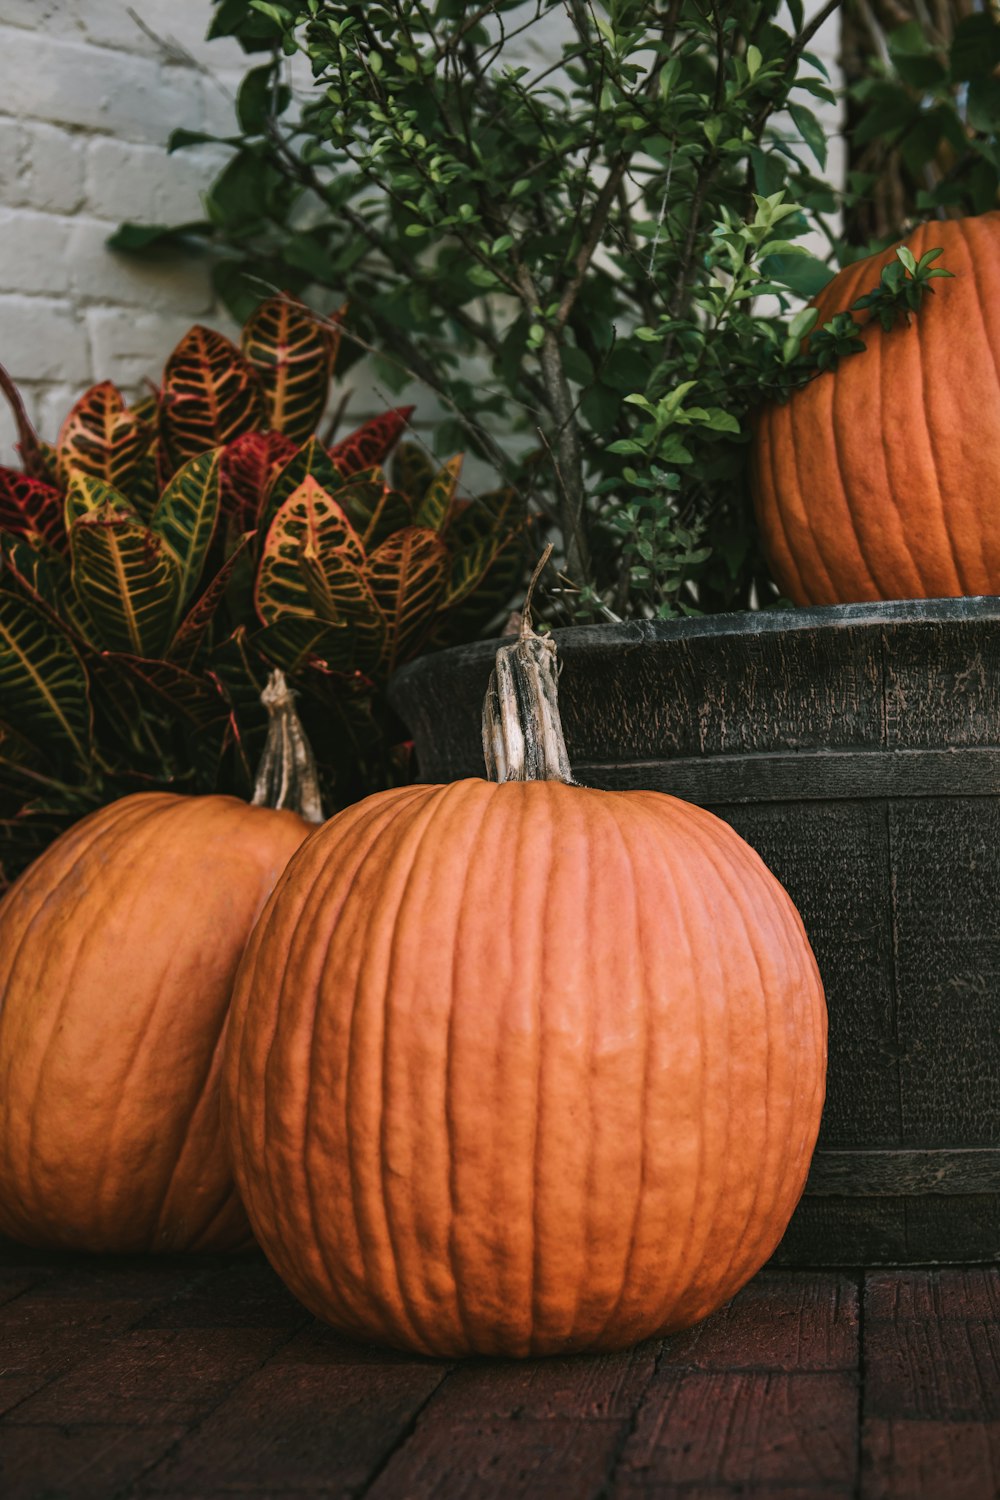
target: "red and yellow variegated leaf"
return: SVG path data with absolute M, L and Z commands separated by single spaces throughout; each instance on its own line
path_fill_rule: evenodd
M 394 453 L 391 466 L 392 482 L 396 488 L 409 496 L 415 508 L 437 472 L 433 457 L 419 444 L 411 442 L 401 442 Z
M 249 545 L 250 538 L 242 535 L 233 551 L 183 619 L 170 644 L 168 655 L 181 666 L 189 667 L 196 657 L 224 597 L 230 581 L 239 565 L 243 562 Z
M 50 547 L 39 536 L 19 537 L 9 534 L 0 535 L 0 571 L 29 599 L 39 605 L 57 627 L 66 631 L 78 646 L 85 647 L 89 644 L 90 624 L 72 588 L 70 565 L 66 555 Z
M 159 438 L 154 438 L 141 460 L 128 485 L 127 499 L 139 517 L 148 523 L 156 507 L 163 485 L 161 481 L 159 456 L 162 446 Z
M 358 590 L 364 589 L 362 574 L 365 558 L 361 543 L 344 510 L 311 475 L 307 476 L 280 507 L 269 529 L 262 549 L 255 590 L 256 607 L 263 624 L 270 624 L 285 614 L 312 616 L 317 612 L 310 585 L 314 563 L 323 573 L 334 559 L 359 577 Z
M 442 608 L 452 608 L 470 596 L 479 586 L 498 558 L 515 546 L 524 528 L 525 516 L 522 502 L 514 490 L 504 490 L 481 495 L 471 502 L 463 503 L 454 511 L 448 537 L 452 559 L 449 584 L 442 602 Z
M 393 534 L 370 556 L 367 574 L 372 593 L 386 622 L 386 636 L 380 666 L 388 674 L 417 649 L 429 631 L 446 585 L 448 572 L 448 552 L 439 536 L 429 529 L 412 527 Z
M 226 444 L 244 432 L 265 426 L 265 404 L 257 373 L 229 340 L 214 331 L 197 324 L 179 343 L 166 363 L 160 399 L 160 435 L 164 445 L 164 457 L 173 469 L 203 451 Z
M 198 729 L 204 729 L 228 717 L 229 709 L 217 684 L 209 677 L 192 673 L 176 663 L 157 658 L 149 659 L 127 653 L 107 652 L 104 657 L 105 662 L 126 672 L 140 688 Z
M 339 480 L 332 492 L 344 509 L 358 533 L 362 535 L 368 531 L 383 502 L 387 488 L 385 474 L 381 468 L 374 467 L 368 470 L 360 471 L 348 480 Z
M 60 478 L 65 485 L 73 471 L 83 472 L 99 478 L 123 492 L 127 491 L 154 436 L 154 430 L 125 406 L 123 396 L 109 380 L 91 387 L 75 404 L 63 423 L 56 446 Z
M 309 600 L 315 616 L 335 624 L 345 621 L 350 631 L 348 656 L 351 670 L 373 671 L 384 656 L 388 625 L 374 597 L 365 571 L 342 553 L 325 554 L 322 560 L 304 556 L 301 565 Z
M 23 536 L 38 535 L 51 546 L 64 549 L 66 545 L 62 496 L 56 487 L 12 469 L 0 468 L 0 530 Z
M 414 524 L 439 532 L 444 530 L 451 515 L 463 464 L 463 455 L 455 455 L 434 476 L 424 493 L 414 513 Z
M 147 394 L 131 405 L 130 410 L 135 417 L 155 430 L 158 421 L 159 403 L 159 392 L 154 388 L 147 391 Z
M 9 532 L 0 532 L 0 572 L 16 583 L 23 593 L 57 611 L 69 586 L 69 571 L 66 557 L 51 547 L 36 532 L 25 536 Z
M 91 712 L 86 669 L 68 637 L 38 607 L 15 594 L 0 590 L 0 701 L 5 719 L 30 738 L 36 738 L 41 745 L 55 743 L 85 763 L 91 734 Z
M 179 612 L 194 590 L 200 578 L 206 554 L 214 533 L 219 512 L 220 490 L 219 473 L 221 449 L 213 449 L 188 460 L 175 474 L 163 492 L 150 523 L 151 529 L 163 540 L 178 566 L 180 579 Z
M 338 471 L 346 477 L 373 466 L 383 463 L 405 429 L 414 408 L 411 406 L 390 410 L 370 420 L 330 449 L 330 456 Z
M 113 509 L 134 518 L 136 514 L 125 496 L 113 486 L 100 478 L 81 472 L 75 471 L 70 475 L 65 498 L 65 528 L 67 536 L 71 534 L 73 526 L 77 520 L 100 509 Z
M 32 446 L 30 454 L 31 463 L 29 468 L 28 457 L 24 451 L 23 443 L 16 444 L 17 451 L 22 454 L 22 460 L 25 464 L 26 472 L 48 484 L 59 487 L 58 458 L 55 447 L 41 439 L 36 439 Z
M 133 517 L 109 505 L 80 516 L 70 533 L 73 587 L 82 601 L 104 647 L 146 657 L 159 656 L 168 640 L 181 588 L 180 569 L 162 539 Z
M 471 640 L 511 608 L 512 600 L 522 591 L 527 565 L 537 550 L 524 535 L 528 522 L 522 499 L 511 489 L 481 496 L 473 503 L 464 502 L 457 506 L 447 535 L 452 551 L 449 580 L 431 644 L 438 646 Z
M 353 482 L 336 492 L 339 502 L 345 505 L 349 515 L 357 516 L 364 527 L 362 538 L 365 551 L 370 553 L 393 533 L 414 523 L 409 498 L 397 490 L 384 485 L 366 521 L 363 516 L 367 506 L 364 490 L 359 497 L 357 485 Z
M 260 517 L 260 523 L 264 528 L 268 528 L 282 505 L 301 485 L 307 478 L 311 478 L 321 488 L 330 494 L 339 489 L 343 482 L 320 441 L 316 437 L 312 437 L 296 450 L 273 478 Z
M 333 362 L 339 337 L 323 326 L 303 304 L 287 298 L 275 297 L 262 303 L 244 326 L 241 341 L 242 351 L 258 373 L 266 402 L 270 428 L 300 442 L 312 434 L 326 404 Z
M 290 673 L 297 674 L 310 667 L 318 667 L 322 670 L 344 673 L 352 671 L 355 664 L 355 634 L 345 620 L 338 623 L 299 616 L 285 616 L 257 632 L 252 641 L 275 665 Z
M 274 480 L 296 451 L 296 445 L 293 440 L 278 432 L 247 432 L 236 439 L 223 450 L 221 473 L 223 515 L 231 520 L 234 530 L 239 533 L 253 530 L 258 526 L 266 497 Z

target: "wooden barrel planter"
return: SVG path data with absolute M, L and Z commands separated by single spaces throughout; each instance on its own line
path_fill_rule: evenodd
M 820 1140 L 806 1192 L 775 1258 L 788 1265 L 863 1265 L 1000 1259 L 1000 597 L 857 605 L 558 630 L 563 720 L 576 779 L 601 788 L 654 788 L 708 807 L 739 830 L 783 882 L 800 910 L 826 985 L 830 1018 L 828 1094 Z M 422 780 L 442 781 L 483 774 L 479 715 L 496 645 L 488 641 L 427 656 L 399 672 L 392 686 L 393 703 L 413 733 Z

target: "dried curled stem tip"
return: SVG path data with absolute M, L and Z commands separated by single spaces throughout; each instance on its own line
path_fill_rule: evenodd
M 261 701 L 269 712 L 268 733 L 255 784 L 252 805 L 277 809 L 288 808 L 309 822 L 322 823 L 324 819 L 315 760 L 294 705 L 295 695 L 280 670 L 274 669 L 261 695 Z
M 515 644 L 499 648 L 484 705 L 482 725 L 484 755 L 488 780 L 499 781 L 558 780 L 572 785 L 572 777 L 558 707 L 556 645 L 550 638 L 538 636 L 531 627 L 531 601 L 536 584 L 553 551 L 551 545 L 546 548 L 531 579 L 522 612 L 519 638 Z

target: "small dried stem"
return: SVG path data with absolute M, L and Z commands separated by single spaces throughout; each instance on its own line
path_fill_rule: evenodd
M 268 734 L 256 779 L 252 805 L 276 809 L 289 808 L 309 822 L 322 823 L 324 819 L 315 760 L 294 705 L 295 695 L 280 670 L 274 669 L 260 697 L 269 714 Z
M 513 781 L 557 780 L 571 785 L 573 781 L 558 708 L 556 649 L 553 639 L 537 635 L 531 627 L 531 601 L 536 584 L 553 551 L 551 545 L 546 548 L 531 578 L 521 616 L 519 636 L 515 644 L 499 648 L 484 704 L 482 726 L 484 755 L 488 779 L 498 782 Z

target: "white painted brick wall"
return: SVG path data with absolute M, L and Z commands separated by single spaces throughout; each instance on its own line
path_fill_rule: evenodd
M 123 218 L 172 222 L 202 216 L 200 194 L 212 179 L 218 158 L 209 149 L 168 157 L 163 146 L 174 127 L 232 130 L 232 98 L 245 58 L 235 43 L 203 40 L 213 10 L 208 0 L 0 0 L 0 359 L 16 380 L 41 434 L 52 441 L 72 401 L 93 381 L 110 377 L 131 393 L 159 372 L 175 341 L 197 320 L 228 326 L 213 298 L 206 262 L 192 259 L 147 263 L 108 251 L 105 241 Z M 13 462 L 13 428 L 6 408 L 0 410 L 0 462 Z M 149 36 L 129 13 L 130 7 L 163 43 Z

